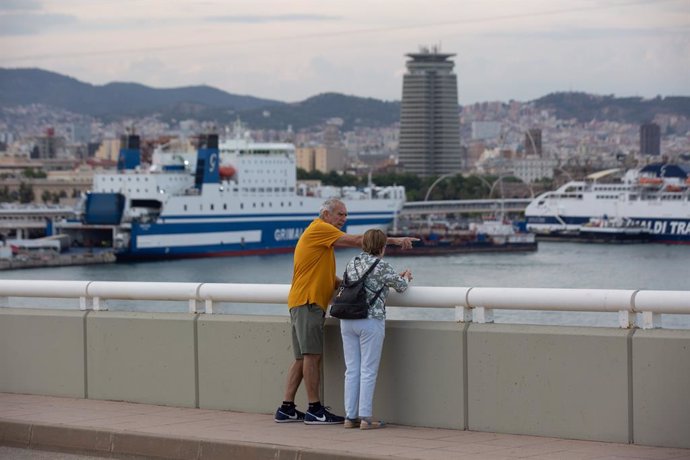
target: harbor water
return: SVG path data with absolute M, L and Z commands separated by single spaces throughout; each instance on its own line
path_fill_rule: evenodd
M 409 268 L 415 277 L 412 286 L 499 287 L 674 290 L 690 290 L 690 245 L 641 244 L 637 245 L 591 244 L 541 242 L 537 252 L 521 253 L 462 254 L 443 256 L 396 257 L 387 259 L 399 271 Z M 0 278 L 11 279 L 178 282 L 289 284 L 292 276 L 292 254 L 214 258 L 31 269 L 2 271 Z M 613 313 L 502 311 L 496 310 L 495 322 L 542 324 L 585 325 L 612 327 L 617 326 L 617 315 Z M 108 309 L 115 310 L 164 311 L 187 311 L 185 302 L 134 302 L 108 301 Z M 398 308 L 389 308 L 389 319 L 453 320 L 453 312 L 449 310 Z M 267 314 L 288 315 L 285 305 L 239 305 L 219 304 L 214 310 L 220 313 Z M 57 300 L 11 298 L 9 306 L 28 306 L 62 308 L 77 308 L 77 300 L 63 299 Z M 662 324 L 664 328 L 690 328 L 690 318 L 683 315 L 663 315 Z M 352 248 L 336 251 L 338 273 L 343 272 L 346 262 L 358 252 Z

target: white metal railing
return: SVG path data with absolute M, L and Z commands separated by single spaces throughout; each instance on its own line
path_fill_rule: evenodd
M 643 317 L 640 326 L 644 329 L 661 327 L 661 314 L 690 314 L 690 291 L 523 288 L 455 287 L 435 287 L 413 286 L 402 294 L 391 292 L 386 305 L 395 307 L 438 308 L 454 308 L 456 321 L 484 323 L 493 322 L 493 309 L 594 312 L 618 312 L 618 325 L 622 328 L 635 327 L 635 318 L 638 313 Z M 0 280 L 0 306 L 9 306 L 8 297 L 49 298 L 70 298 L 79 300 L 79 308 L 83 310 L 107 310 L 106 300 L 187 301 L 191 313 L 205 312 L 212 315 L 215 302 L 286 304 L 290 285 L 280 284 L 182 283 L 156 282 L 67 281 L 41 280 Z

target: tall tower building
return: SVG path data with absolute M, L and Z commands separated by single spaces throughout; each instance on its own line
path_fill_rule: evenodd
M 460 147 L 457 78 L 453 71 L 454 62 L 448 60 L 456 54 L 443 54 L 436 46 L 429 49 L 423 46 L 418 53 L 412 53 L 405 55 L 412 59 L 406 62 L 407 72 L 403 78 L 399 149 L 399 162 L 403 171 L 425 176 L 440 175 L 459 171 L 463 165 L 463 160 Z
M 660 126 L 654 123 L 646 123 L 640 126 L 640 153 L 643 154 L 660 156 Z

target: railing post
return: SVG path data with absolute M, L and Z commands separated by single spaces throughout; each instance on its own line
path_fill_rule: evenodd
M 481 307 L 474 307 L 474 321 L 479 324 L 490 323 L 494 323 L 494 316 L 493 309 L 489 308 Z
M 79 306 L 80 310 L 84 311 L 93 309 L 89 306 L 89 300 L 92 300 L 89 298 L 84 296 L 80 296 L 82 297 L 79 297 Z
M 641 313 L 642 321 L 642 329 L 655 329 L 661 327 L 661 314 L 648 311 L 644 311 Z
M 455 321 L 460 323 L 471 322 L 472 320 L 472 309 L 468 307 L 464 306 L 455 306 Z
M 93 309 L 93 303 L 94 305 L 93 299 L 89 296 L 88 289 L 92 282 L 92 280 L 85 285 L 83 293 L 85 294 L 79 297 L 79 306 L 80 310 L 84 311 Z
M 205 312 L 208 314 L 213 314 L 213 300 L 211 299 L 206 299 L 205 302 Z
M 195 299 L 189 299 L 188 307 L 189 313 L 198 313 L 199 311 L 199 302 Z
M 629 329 L 633 327 L 635 323 L 634 313 L 626 310 L 619 310 L 618 313 L 618 320 L 620 328 Z
M 108 309 L 107 303 L 105 299 L 101 299 L 100 297 L 93 297 L 93 301 L 92 308 L 95 311 L 107 311 Z
M 201 283 L 196 286 L 195 293 L 195 297 L 189 300 L 190 304 L 189 307 L 190 313 L 198 313 L 200 310 L 202 301 L 200 294 L 201 289 L 204 284 L 205 283 Z M 208 302 L 204 302 L 204 313 L 209 313 Z M 211 313 L 212 311 L 212 305 L 211 307 Z

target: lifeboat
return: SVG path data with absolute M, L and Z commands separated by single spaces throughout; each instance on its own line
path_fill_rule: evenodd
M 638 182 L 642 185 L 646 185 L 651 186 L 660 185 L 664 182 L 662 178 L 654 177 L 641 177 Z
M 222 179 L 227 179 L 231 178 L 236 174 L 236 170 L 233 166 L 229 165 L 223 165 L 225 166 L 220 166 L 219 170 L 219 174 Z
M 665 191 L 670 192 L 681 192 L 683 189 L 683 187 L 679 185 L 668 185 L 665 187 Z

